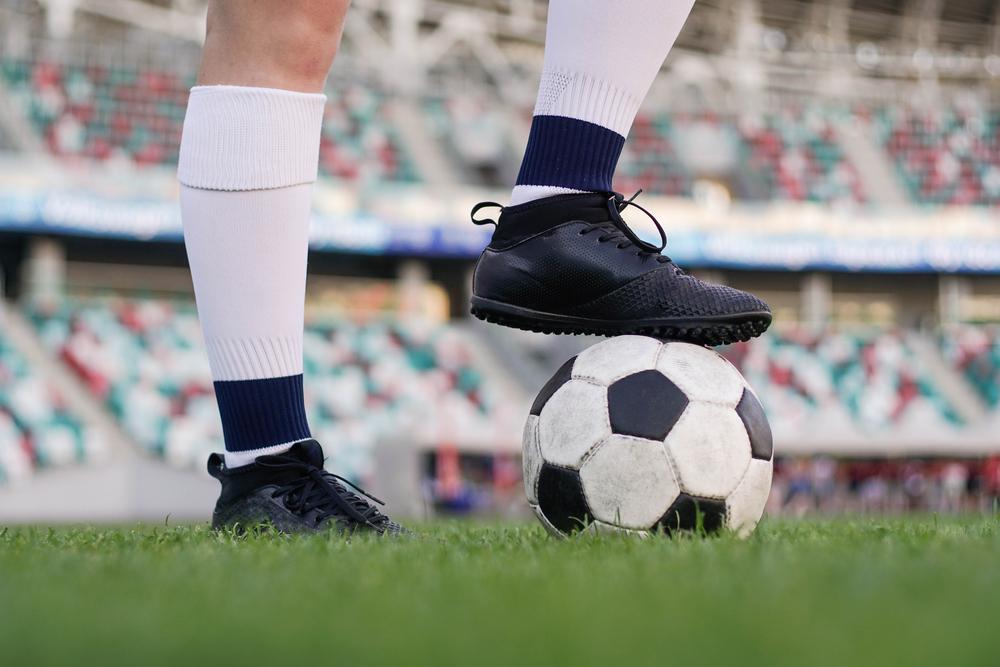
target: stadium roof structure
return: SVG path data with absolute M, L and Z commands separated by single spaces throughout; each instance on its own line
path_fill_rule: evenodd
M 865 41 L 899 44 L 903 48 L 916 46 L 933 49 L 951 48 L 964 51 L 995 52 L 996 46 L 998 13 L 996 3 L 989 0 L 966 0 L 946 2 L 942 0 L 838 0 L 830 2 L 809 2 L 802 0 L 759 0 L 762 22 L 766 25 L 780 28 L 791 34 L 813 32 L 835 34 L 839 32 L 852 44 Z M 713 4 L 719 7 L 727 5 L 723 0 L 710 0 L 705 4 Z

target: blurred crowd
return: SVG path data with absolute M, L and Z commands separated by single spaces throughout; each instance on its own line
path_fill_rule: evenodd
M 91 159 L 123 161 L 141 165 L 176 163 L 188 93 L 195 80 L 194 71 L 181 75 L 169 70 L 139 69 L 123 65 L 63 64 L 51 60 L 0 58 L 0 78 L 14 105 L 34 127 L 51 153 L 65 158 L 82 157 Z M 385 96 L 376 89 L 361 82 L 339 80 L 330 82 L 319 159 L 320 171 L 343 181 L 366 183 L 419 180 L 415 166 L 407 154 L 387 113 Z
M 47 377 L 24 357 L 6 340 L 0 337 L 0 484 L 18 482 L 31 476 L 35 469 L 52 467 L 100 459 L 108 453 L 106 445 L 95 433 L 85 427 L 68 408 L 56 380 Z
M 979 459 L 835 459 L 827 457 L 780 459 L 776 462 L 774 481 L 767 511 L 773 514 L 797 516 L 814 513 L 825 514 L 848 513 L 879 514 L 913 512 L 951 513 L 968 512 L 1000 512 L 1000 455 Z
M 917 353 L 901 331 L 873 330 L 775 331 L 753 341 L 728 347 L 723 353 L 739 368 L 761 398 L 776 429 L 793 432 L 806 427 L 821 415 L 825 424 L 857 432 L 876 432 L 903 426 L 941 432 L 960 424 L 962 420 Z
M 499 399 L 475 359 L 471 343 L 457 328 L 420 321 L 377 318 L 358 323 L 344 318 L 324 318 L 308 324 L 303 345 L 307 411 L 313 435 L 325 443 L 331 459 L 341 473 L 363 480 L 371 473 L 373 448 L 380 440 L 395 438 L 414 443 L 477 442 L 494 439 L 497 432 L 507 432 L 516 407 Z M 208 452 L 222 450 L 221 429 L 204 345 L 193 303 L 150 299 L 70 300 L 57 309 L 33 312 L 32 318 L 44 343 L 81 377 L 92 394 L 102 400 L 138 445 L 176 465 L 200 465 Z
M 971 204 L 1000 205 L 1000 113 L 986 113 L 956 109 L 918 110 L 899 108 L 882 108 L 872 114 L 873 124 L 883 146 L 893 158 L 898 172 L 910 194 L 915 200 L 928 203 L 967 205 Z
M 1000 329 L 995 326 L 961 326 L 951 327 L 940 335 L 939 344 L 944 357 L 967 381 L 989 408 L 996 408 L 1000 403 Z
M 492 382 L 461 328 L 380 314 L 362 321 L 338 317 L 313 320 L 307 327 L 304 344 L 308 412 L 314 434 L 327 444 L 332 462 L 341 471 L 361 481 L 371 473 L 373 446 L 386 437 L 422 443 L 432 455 L 426 492 L 431 502 L 450 511 L 500 510 L 518 502 L 518 465 L 514 457 L 489 455 L 489 443 L 518 429 L 520 406 Z M 69 299 L 58 308 L 30 313 L 42 342 L 103 401 L 138 445 L 176 465 L 200 464 L 208 451 L 221 448 L 221 434 L 209 370 L 193 303 L 153 299 Z M 815 424 L 824 411 L 834 413 L 834 421 L 874 430 L 897 427 L 905 421 L 933 416 L 935 423 L 958 423 L 901 335 L 891 332 L 829 332 L 822 334 L 776 333 L 726 351 L 755 387 L 779 428 L 789 419 Z M 788 458 L 777 460 L 770 510 L 774 514 L 992 511 L 1000 501 L 1000 455 L 983 459 L 936 458 L 882 459 Z M 26 477 L 36 468 L 95 459 L 104 454 L 99 443 L 67 408 L 55 384 L 0 337 L 0 455 L 0 482 Z M 951 338 L 944 357 L 983 386 L 984 401 L 995 406 L 997 336 L 991 329 L 976 335 L 971 330 Z M 465 442 L 488 443 L 483 455 L 461 458 L 460 449 Z
M 757 201 L 807 201 L 831 204 L 864 202 L 867 198 L 861 179 L 842 148 L 838 125 L 867 125 L 895 168 L 904 189 L 916 203 L 990 205 L 1000 204 L 1000 112 L 943 108 L 931 112 L 898 105 L 851 109 L 819 105 L 785 106 L 775 111 L 740 110 L 735 113 L 653 111 L 638 115 L 623 154 L 615 186 L 624 191 L 642 189 L 655 194 L 690 196 L 697 176 L 723 181 L 736 198 Z M 149 164 L 175 163 L 189 86 L 193 85 L 194 73 L 124 65 L 66 64 L 50 59 L 0 57 L 0 76 L 15 108 L 28 120 L 54 155 Z M 409 154 L 387 96 L 369 82 L 341 77 L 330 81 L 320 157 L 320 171 L 337 179 L 365 184 L 427 181 Z M 452 173 L 477 184 L 509 186 L 510 173 L 519 160 L 518 125 L 489 99 L 462 93 L 427 96 L 416 105 L 427 121 L 420 124 L 455 163 Z M 524 108 L 522 122 L 530 117 L 530 108 Z

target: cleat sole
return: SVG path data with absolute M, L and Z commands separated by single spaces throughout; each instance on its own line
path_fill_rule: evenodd
M 598 320 L 536 311 L 477 297 L 472 297 L 471 314 L 481 320 L 507 327 L 545 334 L 560 334 L 613 336 L 633 334 L 710 346 L 717 346 L 747 341 L 764 333 L 770 325 L 772 320 L 770 312 L 751 312 L 713 318 L 701 318 L 684 320 L 668 318 L 644 320 L 624 320 L 620 321 Z

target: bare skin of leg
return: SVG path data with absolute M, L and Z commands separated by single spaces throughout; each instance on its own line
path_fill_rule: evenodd
M 209 0 L 206 37 L 197 85 L 230 85 L 271 88 L 312 93 L 321 92 L 340 42 L 345 16 L 350 0 Z

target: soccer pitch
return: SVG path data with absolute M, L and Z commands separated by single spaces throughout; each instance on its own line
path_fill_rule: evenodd
M 257 536 L 243 539 L 216 535 L 203 526 L 57 529 L 0 528 L 0 640 L 4 664 L 460 664 L 464 665 L 829 664 L 996 664 L 1000 650 L 1000 522 L 997 518 L 929 519 L 766 521 L 747 542 L 730 537 L 637 540 L 633 538 L 587 536 L 556 542 L 533 524 L 431 524 L 419 526 L 420 538 L 389 541 L 359 538 Z

